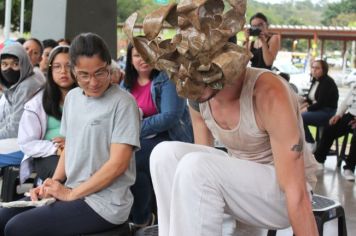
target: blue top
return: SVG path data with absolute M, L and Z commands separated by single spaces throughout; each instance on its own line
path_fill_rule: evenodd
M 186 99 L 179 97 L 176 91 L 176 88 L 173 82 L 169 80 L 168 75 L 164 72 L 160 72 L 157 76 L 153 78 L 151 85 L 151 92 L 153 101 L 158 113 L 149 117 L 144 118 L 142 122 L 141 137 L 145 137 L 162 132 L 167 131 L 171 140 L 187 142 L 193 142 L 193 134 L 191 121 L 189 113 Z M 129 90 L 122 81 L 121 87 L 127 90 Z

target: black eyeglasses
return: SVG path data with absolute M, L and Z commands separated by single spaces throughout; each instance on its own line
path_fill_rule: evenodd
M 71 66 L 70 65 L 69 63 L 63 65 L 59 63 L 54 63 L 56 64 L 51 64 L 50 67 L 51 67 L 53 72 L 56 73 L 60 73 L 62 70 L 63 67 L 65 71 L 70 71 Z
M 85 82 L 89 82 L 91 77 L 93 77 L 98 80 L 104 80 L 108 78 L 110 74 L 110 71 L 106 68 L 104 68 L 96 72 L 91 74 L 90 73 L 79 71 L 81 72 L 76 72 L 76 78 L 81 81 Z

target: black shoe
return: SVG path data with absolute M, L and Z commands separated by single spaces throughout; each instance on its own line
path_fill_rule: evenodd
M 154 225 L 156 219 L 155 214 L 151 213 L 151 217 L 150 218 L 146 223 L 142 224 L 129 223 L 130 227 L 132 233 L 135 234 L 135 232 L 136 232 L 141 229 L 147 227 Z

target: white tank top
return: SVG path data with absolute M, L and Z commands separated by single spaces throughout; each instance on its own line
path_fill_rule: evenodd
M 240 117 L 239 122 L 235 128 L 228 130 L 221 128 L 216 122 L 213 117 L 210 109 L 209 102 L 200 103 L 200 112 L 207 125 L 215 139 L 217 140 L 226 147 L 230 156 L 241 159 L 252 161 L 263 164 L 269 164 L 273 165 L 274 161 L 269 136 L 266 131 L 261 131 L 257 125 L 254 110 L 253 96 L 255 84 L 260 75 L 266 72 L 271 73 L 270 71 L 262 69 L 252 68 L 247 68 L 246 74 L 240 98 Z M 308 149 L 307 150 L 304 140 L 303 151 L 306 176 L 307 180 L 312 187 L 314 187 L 316 182 L 315 172 L 316 168 L 316 162 L 314 157 Z M 299 110 L 297 97 L 295 93 L 290 90 L 291 99 L 298 116 L 300 133 L 304 138 L 304 132 L 302 120 Z M 282 79 L 281 79 L 285 85 L 289 88 L 288 84 Z

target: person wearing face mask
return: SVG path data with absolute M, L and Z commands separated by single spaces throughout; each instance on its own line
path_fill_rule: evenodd
M 3 89 L 3 94 L 0 99 L 0 167 L 11 165 L 19 165 L 23 156 L 22 152 L 20 152 L 17 143 L 18 128 L 20 119 L 24 110 L 24 103 L 31 98 L 42 85 L 41 81 L 35 78 L 32 66 L 24 48 L 20 43 L 14 43 L 6 46 L 0 53 L 1 72 L 0 75 L 0 85 Z

